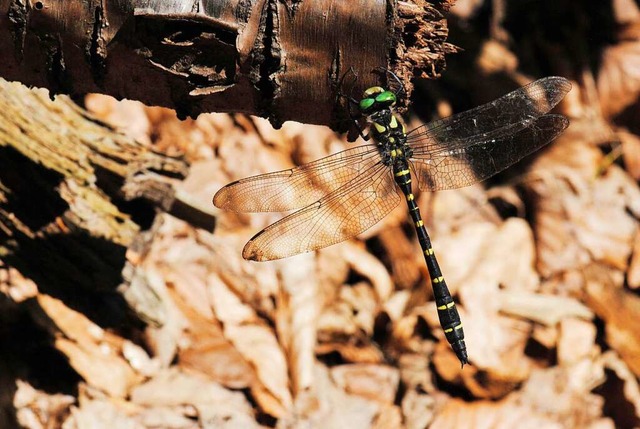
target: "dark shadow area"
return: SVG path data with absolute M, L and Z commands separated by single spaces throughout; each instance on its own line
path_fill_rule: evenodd
M 92 164 L 96 178 L 96 186 L 101 189 L 110 196 L 112 203 L 121 211 L 130 215 L 132 221 L 139 225 L 142 231 L 150 228 L 155 218 L 156 212 L 152 205 L 141 199 L 135 199 L 129 202 L 123 198 L 121 190 L 124 184 L 124 179 L 116 174 L 96 164 Z
M 542 76 L 557 73 L 569 64 L 579 64 L 589 68 L 595 72 L 600 68 L 602 50 L 615 42 L 617 31 L 611 2 L 594 1 L 578 2 L 567 0 L 547 0 L 532 2 L 510 0 L 507 4 L 506 17 L 504 27 L 513 39 L 512 46 L 520 61 L 520 68 L 526 73 L 536 76 Z
M 32 231 L 37 231 L 44 226 L 50 223 L 57 217 L 62 215 L 70 206 L 58 195 L 57 188 L 63 179 L 62 175 L 35 163 L 11 147 L 0 147 L 0 191 L 6 195 L 7 203 L 1 203 L 0 208 L 13 215 Z M 0 231 L 0 244 L 2 244 L 3 235 Z
M 14 267 L 37 284 L 40 291 L 63 301 L 70 307 L 82 313 L 104 328 L 124 326 L 128 309 L 126 302 L 115 290 L 121 284 L 126 248 L 103 238 L 92 236 L 85 230 L 65 224 L 69 232 L 65 234 L 51 234 L 43 231 L 44 227 L 53 223 L 70 209 L 67 203 L 59 196 L 58 188 L 64 179 L 62 175 L 34 162 L 11 147 L 0 147 L 0 191 L 7 201 L 0 203 L 0 220 L 6 229 L 0 229 L 0 245 L 10 252 L 2 258 L 5 263 Z
M 541 367 L 548 367 L 557 365 L 557 347 L 549 348 L 537 341 L 532 337 L 530 337 L 526 344 L 524 352 L 526 356 L 530 357 L 533 360 Z
M 118 328 L 126 325 L 128 306 L 116 289 L 122 282 L 121 272 L 124 266 L 126 248 L 103 239 L 91 236 L 83 230 L 66 235 L 58 235 L 32 239 L 22 236 L 16 240 L 12 253 L 5 258 L 6 263 L 16 268 L 25 276 L 33 280 L 38 286 L 39 291 L 61 300 L 69 307 L 82 313 L 103 328 Z
M 625 382 L 619 378 L 615 372 L 610 370 L 605 370 L 605 376 L 606 382 L 594 390 L 593 392 L 603 397 L 604 401 L 603 414 L 611 418 L 615 423 L 615 427 L 619 429 L 628 429 L 637 428 L 640 423 L 635 414 L 635 407 L 633 403 L 626 399 L 624 391 Z
M 69 365 L 66 358 L 55 349 L 52 344 L 52 337 L 35 323 L 25 305 L 16 303 L 8 299 L 4 295 L 0 295 L 0 392 L 0 427 L 10 429 L 23 427 L 18 425 L 13 401 L 17 390 L 16 380 L 25 381 L 36 389 L 52 394 L 64 394 L 77 396 L 77 386 L 81 378 Z
M 122 282 L 126 248 L 107 239 L 91 235 L 89 231 L 74 225 L 68 203 L 60 197 L 59 188 L 65 177 L 37 163 L 10 147 L 0 147 L 0 248 L 7 253 L 2 255 L 2 262 L 18 270 L 22 275 L 36 283 L 39 291 L 62 301 L 68 307 L 82 314 L 103 328 L 115 330 L 121 335 L 139 343 L 139 328 L 144 325 L 133 313 L 116 289 Z M 17 380 L 24 380 L 35 388 L 52 394 L 59 393 L 77 396 L 77 386 L 81 378 L 70 365 L 66 357 L 55 348 L 52 330 L 55 325 L 34 301 L 19 304 L 0 293 L 0 428 L 18 428 L 14 400 Z M 52 420 L 64 416 L 51 416 Z M 108 193 L 117 190 L 102 190 Z M 66 233 L 56 233 L 60 229 Z

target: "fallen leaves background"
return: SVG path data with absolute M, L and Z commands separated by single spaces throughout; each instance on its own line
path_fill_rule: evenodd
M 342 137 L 323 127 L 289 123 L 275 131 L 265 120 L 225 114 L 203 115 L 196 120 L 178 121 L 172 112 L 92 95 L 86 106 L 108 123 L 165 153 L 183 156 L 191 163 L 190 175 L 180 186 L 185 199 L 217 217 L 215 231 L 204 231 L 162 213 L 128 251 L 122 289 L 141 323 L 107 330 L 55 298 L 38 293 L 36 285 L 8 266 L 0 269 L 0 288 L 5 299 L 18 302 L 35 295 L 25 314 L 1 316 L 13 322 L 5 325 L 35 339 L 29 361 L 12 363 L 24 377 L 4 380 L 16 421 L 26 428 L 409 428 L 631 428 L 640 426 L 640 299 L 636 291 L 640 285 L 640 121 L 640 11 L 633 0 L 526 2 L 460 0 L 451 12 L 451 41 L 466 50 L 449 58 L 449 67 L 439 82 L 420 82 L 414 95 L 412 123 L 471 108 L 541 76 L 556 74 L 572 79 L 573 89 L 557 110 L 571 118 L 571 127 L 548 147 L 489 182 L 459 190 L 419 195 L 418 201 L 464 323 L 471 364 L 461 370 L 440 329 L 423 261 L 402 205 L 361 237 L 326 249 L 270 263 L 248 263 L 241 258 L 241 247 L 255 232 L 280 218 L 281 214 L 237 214 L 217 211 L 211 204 L 212 194 L 229 181 L 310 161 L 350 146 Z

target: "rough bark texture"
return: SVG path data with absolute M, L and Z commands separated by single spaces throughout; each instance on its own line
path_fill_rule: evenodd
M 159 1 L 46 1 L 0 0 L 0 76 L 60 93 L 75 95 L 97 92 L 175 109 L 182 116 L 195 116 L 203 112 L 242 112 L 267 117 L 276 126 L 287 120 L 341 126 L 335 115 L 335 82 L 351 67 L 360 77 L 349 89 L 356 93 L 380 81 L 380 76 L 369 73 L 376 67 L 388 68 L 396 72 L 408 83 L 413 74 L 436 77 L 444 67 L 444 54 L 455 49 L 446 43 L 447 27 L 441 12 L 448 9 L 450 2 L 352 0 L 347 2 L 334 0 L 294 1 L 259 0 Z

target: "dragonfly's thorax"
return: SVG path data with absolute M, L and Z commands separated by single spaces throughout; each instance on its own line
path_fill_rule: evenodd
M 382 109 L 368 116 L 368 120 L 370 124 L 370 132 L 373 139 L 378 145 L 383 161 L 387 165 L 393 165 L 399 162 L 405 162 L 406 159 L 411 156 L 411 151 L 406 142 L 407 139 L 405 127 L 397 115 L 393 113 L 392 109 Z

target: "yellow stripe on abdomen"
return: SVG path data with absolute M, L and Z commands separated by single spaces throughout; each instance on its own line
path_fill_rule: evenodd
M 453 301 L 449 303 L 441 306 L 437 307 L 437 310 L 441 310 L 440 311 L 444 310 L 449 309 L 455 306 L 455 304 Z

